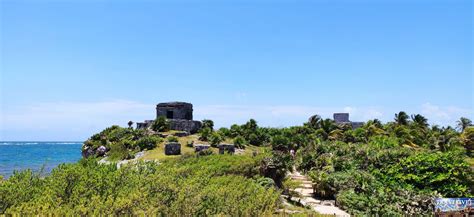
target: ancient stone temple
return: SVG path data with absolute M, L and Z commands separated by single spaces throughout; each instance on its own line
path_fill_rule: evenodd
M 336 124 L 346 124 L 350 125 L 354 129 L 361 127 L 364 123 L 362 122 L 353 122 L 349 120 L 349 113 L 334 113 L 333 116 L 333 118 Z
M 170 102 L 166 103 L 160 103 L 156 106 L 156 110 L 157 118 L 161 116 L 165 116 L 168 119 L 177 119 L 192 120 L 193 118 L 193 106 L 191 103 L 179 102 Z
M 191 103 L 181 102 L 168 102 L 166 103 L 159 103 L 156 107 L 156 118 L 163 116 L 166 117 L 170 124 L 170 129 L 172 130 L 185 131 L 189 133 L 197 133 L 202 126 L 202 122 L 193 120 L 193 106 Z M 154 120 L 144 120 L 146 121 L 137 123 L 137 129 L 145 129 L 151 126 Z

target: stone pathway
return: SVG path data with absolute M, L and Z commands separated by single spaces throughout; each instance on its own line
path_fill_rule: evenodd
M 316 199 L 313 195 L 313 190 L 312 183 L 309 178 L 294 170 L 295 172 L 289 174 L 291 179 L 301 182 L 300 186 L 294 190 L 299 193 L 300 197 L 296 198 L 294 197 L 290 199 L 300 202 L 302 205 L 311 207 L 315 211 L 321 214 L 330 215 L 334 215 L 340 217 L 349 217 L 350 215 L 346 212 L 335 206 L 335 200 L 324 200 Z

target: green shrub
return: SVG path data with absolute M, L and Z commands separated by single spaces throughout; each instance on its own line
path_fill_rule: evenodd
M 168 120 L 167 120 L 165 116 L 160 116 L 152 123 L 151 128 L 153 130 L 157 132 L 165 132 L 169 130 L 170 128 L 170 124 Z
M 167 139 L 168 142 L 178 142 L 178 138 L 175 136 L 168 136 Z
M 202 150 L 198 152 L 197 153 L 198 156 L 206 156 L 214 154 L 212 153 L 214 152 L 210 149 L 204 149 L 206 150 Z
M 208 119 L 204 119 L 203 121 L 202 119 L 202 128 L 208 128 L 212 131 L 213 131 L 214 123 L 213 121 Z
M 141 150 L 149 150 L 153 149 L 157 147 L 160 142 L 161 144 L 162 139 L 160 137 L 154 136 L 145 136 L 136 141 L 136 147 L 137 145 L 140 149 Z
M 129 145 L 128 141 L 121 141 L 119 142 L 115 142 L 110 145 L 110 151 L 106 153 L 110 160 L 118 160 L 131 159 L 133 158 L 132 154 L 129 150 L 127 146 L 129 146 Z
M 462 132 L 461 138 L 462 140 L 467 153 L 469 156 L 474 157 L 474 127 L 467 127 L 466 129 L 465 127 L 463 134 Z
M 413 188 L 423 191 L 436 191 L 447 197 L 469 197 L 473 196 L 470 187 L 474 185 L 473 181 L 474 177 L 473 173 L 470 167 L 459 154 L 447 152 L 448 153 L 438 153 L 422 152 L 408 157 L 387 169 L 387 176 L 394 181 L 408 185 Z
M 245 148 L 246 143 L 245 138 L 241 136 L 238 136 L 234 138 L 233 142 L 235 146 L 235 147 L 239 148 L 243 149 L 241 148 Z
M 208 156 L 172 159 L 167 160 L 158 165 L 154 163 L 140 163 L 133 165 L 124 165 L 119 169 L 114 165 L 107 165 L 99 164 L 93 160 L 86 160 L 73 164 L 63 164 L 54 169 L 49 176 L 42 178 L 30 171 L 16 172 L 7 180 L 0 182 L 0 213 L 5 214 L 38 215 L 52 214 L 59 215 L 87 216 L 92 215 L 167 215 L 175 216 L 190 215 L 204 215 L 221 216 L 225 215 L 238 216 L 267 216 L 272 214 L 278 205 L 279 197 L 279 192 L 272 188 L 266 188 L 250 177 L 258 175 L 259 159 L 242 156 L 212 155 Z
M 217 132 L 213 132 L 210 136 L 209 138 L 209 142 L 212 147 L 215 147 L 223 141 L 222 137 Z
M 208 141 L 212 133 L 212 130 L 209 128 L 202 128 L 200 131 L 200 135 L 199 140 L 204 141 Z
M 286 137 L 281 135 L 277 135 L 273 137 L 272 138 L 271 143 L 272 141 L 272 146 L 273 150 L 284 151 L 288 151 L 290 148 L 290 140 Z

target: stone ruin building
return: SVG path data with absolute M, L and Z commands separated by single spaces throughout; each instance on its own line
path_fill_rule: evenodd
M 361 127 L 364 123 L 365 122 L 353 122 L 349 120 L 349 113 L 334 113 L 333 116 L 333 118 L 336 124 L 340 124 L 341 125 L 346 124 L 350 125 L 354 129 Z
M 159 103 L 156 107 L 156 118 L 163 116 L 166 117 L 170 124 L 170 130 L 185 131 L 189 133 L 197 133 L 202 126 L 202 123 L 199 121 L 193 120 L 193 106 L 191 103 L 181 102 L 169 102 L 165 103 Z M 146 121 L 137 123 L 137 129 L 145 129 L 151 126 L 154 120 L 144 120 Z

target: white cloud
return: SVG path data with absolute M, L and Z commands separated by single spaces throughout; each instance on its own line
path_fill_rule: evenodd
M 2 111 L 1 115 L 0 136 L 0 140 L 52 140 L 59 138 L 69 140 L 85 139 L 93 133 L 113 124 L 124 125 L 130 120 L 140 120 L 154 115 L 154 105 L 150 105 L 132 101 L 120 100 L 113 100 L 102 102 L 70 102 L 42 103 L 33 105 L 12 107 Z M 25 135 L 24 131 L 34 135 Z
M 467 117 L 469 118 L 473 116 L 474 112 L 471 110 L 463 108 L 461 108 L 453 106 L 440 106 L 434 105 L 430 103 L 424 103 L 421 107 L 421 114 L 427 117 L 430 121 L 432 123 L 440 125 L 454 125 L 457 120 L 461 117 Z
M 101 102 L 72 102 L 42 103 L 34 105 L 4 108 L 1 113 L 0 140 L 73 140 L 86 139 L 91 135 L 115 123 L 124 127 L 129 120 L 136 122 L 155 118 L 155 104 L 150 104 L 126 100 L 112 100 Z M 376 118 L 386 121 L 392 120 L 395 113 L 400 110 L 380 107 L 368 106 L 322 107 L 297 105 L 194 105 L 194 119 L 201 120 L 205 118 L 214 120 L 216 127 L 228 127 L 233 123 L 241 124 L 253 118 L 262 126 L 269 126 L 278 127 L 300 125 L 305 122 L 311 115 L 318 114 L 325 118 L 332 118 L 333 112 L 349 112 L 351 121 L 364 121 Z M 428 118 L 430 123 L 442 125 L 453 125 L 459 117 L 464 116 L 472 119 L 473 112 L 467 109 L 450 106 L 439 106 L 426 103 L 415 109 L 406 111 L 410 114 L 420 113 Z
M 251 118 L 255 119 L 263 126 L 272 126 L 279 127 L 283 126 L 300 125 L 305 122 L 312 115 L 317 114 L 325 118 L 332 118 L 332 114 L 336 112 L 349 112 L 351 116 L 351 120 L 358 121 L 362 121 L 368 119 L 379 118 L 382 116 L 382 112 L 378 110 L 378 108 L 369 107 L 365 108 L 345 107 L 325 107 L 307 106 L 287 105 L 265 106 L 252 106 L 230 105 L 210 105 L 208 106 L 195 106 L 194 110 L 196 119 L 201 119 L 206 118 L 214 120 L 216 126 L 229 126 L 234 123 L 243 123 Z

